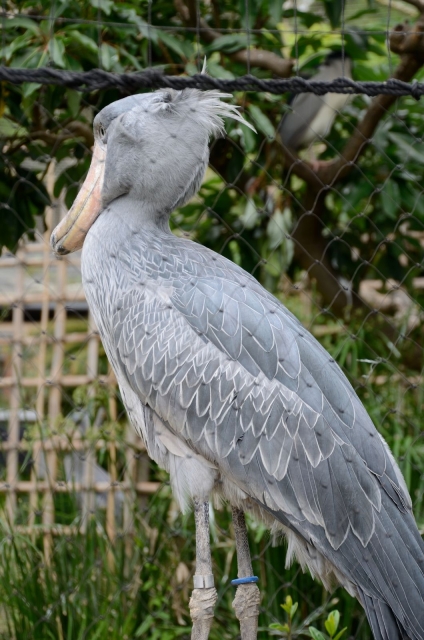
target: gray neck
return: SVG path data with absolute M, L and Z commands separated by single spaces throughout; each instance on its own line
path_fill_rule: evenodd
M 115 199 L 107 205 L 101 215 L 113 216 L 115 222 L 118 220 L 123 227 L 127 227 L 130 232 L 141 232 L 144 230 L 155 231 L 159 231 L 171 234 L 169 226 L 169 221 L 170 211 L 158 211 L 150 202 L 149 204 L 141 200 L 133 198 L 128 194 Z

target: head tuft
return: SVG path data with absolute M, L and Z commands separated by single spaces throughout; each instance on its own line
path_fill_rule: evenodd
M 243 117 L 239 112 L 239 107 L 235 105 L 223 102 L 223 99 L 234 97 L 229 93 L 223 93 L 217 90 L 212 90 L 202 91 L 195 89 L 186 89 L 179 92 L 175 92 L 175 96 L 172 102 L 176 110 L 181 107 L 187 110 L 192 117 L 207 130 L 209 135 L 220 136 L 225 134 L 224 118 L 229 118 L 238 122 L 248 127 L 256 133 L 255 128 L 248 122 Z

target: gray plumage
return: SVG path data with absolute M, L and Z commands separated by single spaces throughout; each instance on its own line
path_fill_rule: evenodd
M 330 131 L 336 117 L 350 99 L 347 95 L 334 93 L 330 93 L 320 96 L 310 93 L 303 93 L 295 96 L 290 105 L 290 111 L 285 114 L 278 129 L 282 145 L 293 151 L 297 151 L 302 148 L 306 148 L 318 140 L 324 138 Z M 342 57 L 338 52 L 329 55 L 313 77 L 313 81 L 332 81 L 340 77 L 352 78 L 351 71 L 351 61 L 349 57 Z
M 339 582 L 364 605 L 376 640 L 417 639 L 424 637 L 424 548 L 412 515 L 410 498 L 399 468 L 341 369 L 299 321 L 249 274 L 225 258 L 193 242 L 172 235 L 167 220 L 174 205 L 186 202 L 199 187 L 208 158 L 208 137 L 222 128 L 218 115 L 235 117 L 219 100 L 219 93 L 188 90 L 181 92 L 162 91 L 117 102 L 98 114 L 94 129 L 108 146 L 101 213 L 88 232 L 83 246 L 82 269 L 85 292 L 117 379 L 130 419 L 143 438 L 150 456 L 170 472 L 172 487 L 183 509 L 194 499 L 207 500 L 212 492 L 219 493 L 240 509 L 250 511 L 288 539 L 288 564 L 294 556 L 329 588 Z

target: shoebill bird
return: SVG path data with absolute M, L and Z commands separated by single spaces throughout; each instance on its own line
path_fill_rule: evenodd
M 325 139 L 332 127 L 335 119 L 338 114 L 345 106 L 351 97 L 345 94 L 329 93 L 319 96 L 312 93 L 303 93 L 295 96 L 290 104 L 291 110 L 285 114 L 279 127 L 279 134 L 282 145 L 290 151 L 295 152 L 308 147 L 317 141 Z M 351 61 L 349 57 L 343 56 L 341 52 L 336 51 L 328 55 L 312 79 L 316 81 L 325 81 L 329 82 L 341 77 L 352 78 L 351 71 Z
M 142 437 L 150 456 L 169 472 L 173 490 L 182 508 L 194 505 L 196 532 L 196 569 L 190 606 L 193 623 L 192 639 L 207 639 L 216 600 L 212 571 L 207 507 L 212 493 L 220 494 L 232 505 L 238 562 L 238 575 L 245 583 L 238 586 L 234 604 L 244 640 L 256 638 L 259 592 L 253 577 L 244 517 L 246 511 L 261 519 L 275 532 L 285 533 L 288 543 L 287 564 L 294 557 L 329 589 L 340 583 L 363 604 L 376 640 L 417 639 L 424 638 L 424 553 L 405 482 L 392 455 L 340 368 L 300 322 L 250 275 L 225 258 L 196 243 L 171 234 L 168 222 L 171 211 L 187 202 L 199 189 L 208 161 L 208 138 L 223 132 L 223 116 L 242 120 L 235 107 L 223 103 L 219 91 L 163 90 L 122 99 L 104 108 L 94 119 L 95 143 L 90 171 L 72 208 L 52 234 L 52 247 L 59 256 L 82 248 L 83 285 L 131 421 Z

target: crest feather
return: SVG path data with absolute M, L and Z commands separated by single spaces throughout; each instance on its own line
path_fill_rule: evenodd
M 225 134 L 224 118 L 229 118 L 238 122 L 248 127 L 256 133 L 255 128 L 247 121 L 243 117 L 239 112 L 239 106 L 223 102 L 223 99 L 231 98 L 234 96 L 230 93 L 223 93 L 216 89 L 211 90 L 201 91 L 197 89 L 184 89 L 176 94 L 173 102 L 176 108 L 179 104 L 185 108 L 188 108 L 198 122 L 205 127 L 210 135 L 220 136 Z

